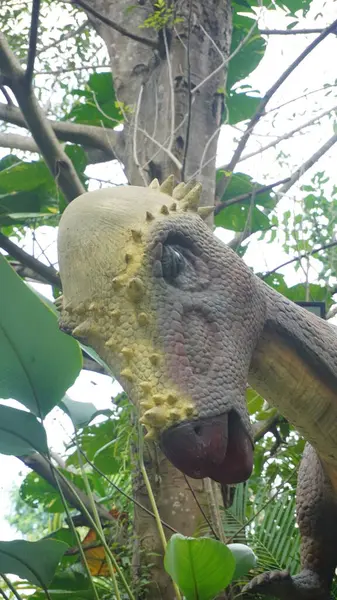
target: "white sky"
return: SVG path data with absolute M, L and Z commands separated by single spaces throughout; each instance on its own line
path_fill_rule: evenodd
M 320 124 L 306 129 L 304 133 L 266 152 L 240 164 L 240 168 L 260 182 L 272 182 L 287 176 L 293 171 L 333 134 L 333 122 L 325 117 Z M 302 95 L 306 89 L 311 90 L 318 89 L 326 83 L 333 83 L 337 77 L 336 57 L 337 53 L 336 36 L 329 36 L 304 62 L 286 82 L 270 103 L 270 108 L 278 106 L 290 99 Z M 328 96 L 321 92 L 302 99 L 283 108 L 273 123 L 271 117 L 261 120 L 247 150 L 256 149 L 301 123 L 307 121 L 314 115 L 334 106 L 336 102 L 336 91 Z M 263 94 L 285 69 L 312 40 L 313 36 L 272 36 L 268 44 L 266 53 L 259 66 L 249 79 L 249 84 Z M 121 387 L 107 378 L 93 373 L 83 372 L 69 392 L 70 397 L 79 401 L 93 402 L 99 409 L 109 406 L 111 397 L 117 394 Z M 3 517 L 10 509 L 8 493 L 14 483 L 20 481 L 20 471 L 25 471 L 17 459 L 1 455 L 0 459 L 1 471 L 0 498 L 0 539 L 4 540 L 19 537 L 8 525 Z M 251 241 L 245 259 L 256 270 L 268 270 L 289 259 L 278 242 L 268 245 L 262 242 Z M 331 0 L 325 4 L 322 0 L 313 0 L 311 12 L 297 27 L 325 27 L 337 18 L 337 2 Z M 54 410 L 47 420 L 48 437 L 52 448 L 62 451 L 64 441 L 71 432 L 69 421 L 59 410 Z M 231 156 L 240 132 L 226 126 L 221 132 L 217 159 L 218 165 L 225 164 Z M 299 183 L 308 183 L 312 174 L 323 169 L 331 178 L 331 185 L 336 182 L 336 166 L 337 144 L 320 161 Z M 113 164 L 106 164 L 88 166 L 88 175 L 114 182 L 123 181 L 123 175 Z M 281 10 L 267 12 L 262 18 L 263 27 L 283 29 L 294 19 L 288 19 Z M 279 204 L 279 213 L 293 205 L 294 198 L 302 198 L 298 187 L 294 186 L 289 194 Z M 296 273 L 292 267 L 285 270 L 289 286 L 299 282 L 300 271 Z M 44 228 L 39 239 L 49 243 L 56 235 L 48 228 Z M 281 148 L 287 156 L 282 167 L 276 158 Z M 49 248 L 50 259 L 55 260 L 55 244 Z M 226 241 L 229 233 L 219 231 L 219 236 Z M 31 239 L 27 239 L 26 250 L 32 251 Z M 323 9 L 324 15 L 315 17 Z M 1 150 L 1 155 L 8 153 Z

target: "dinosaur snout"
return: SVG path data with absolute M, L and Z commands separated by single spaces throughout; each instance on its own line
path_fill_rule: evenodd
M 222 415 L 194 420 L 186 420 L 163 431 L 160 439 L 162 450 L 167 457 L 180 471 L 193 478 L 201 478 L 208 477 L 223 484 L 237 483 L 247 480 L 252 472 L 253 464 L 253 445 L 250 437 L 244 428 L 239 417 L 234 411 Z

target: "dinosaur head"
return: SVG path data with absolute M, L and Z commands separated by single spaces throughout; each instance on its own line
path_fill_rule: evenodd
M 199 478 L 208 476 L 223 483 L 233 483 L 245 480 L 251 474 L 253 449 L 250 424 L 245 401 L 246 384 L 251 357 L 264 323 L 265 309 L 263 298 L 253 275 L 240 258 L 215 237 L 203 220 L 213 209 L 199 206 L 200 186 L 183 184 L 174 187 L 170 177 L 160 187 L 156 180 L 149 188 L 123 186 L 87 193 L 73 201 L 64 212 L 60 224 L 58 241 L 60 273 L 63 286 L 63 308 L 60 321 L 61 328 L 94 348 L 112 369 L 134 403 L 139 407 L 140 417 L 147 431 L 146 438 L 157 440 L 170 461 L 189 476 Z

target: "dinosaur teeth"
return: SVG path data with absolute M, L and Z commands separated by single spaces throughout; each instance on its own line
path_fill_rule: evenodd
M 157 178 L 156 178 L 154 179 L 153 179 L 149 185 L 149 188 L 154 189 L 158 189 L 160 188 L 160 184 Z
M 139 384 L 141 389 L 144 393 L 150 393 L 152 389 L 152 387 L 150 383 L 148 382 L 142 382 Z
M 88 335 L 93 331 L 93 327 L 91 321 L 87 320 L 81 323 L 72 330 L 72 336 L 79 339 L 83 338 L 87 338 Z
M 117 277 L 119 276 L 112 278 L 112 284 L 114 289 L 117 290 L 121 288 L 122 286 L 122 281 L 121 277 Z
M 150 355 L 149 359 L 152 365 L 156 366 L 157 365 L 158 365 L 160 357 L 159 354 L 155 353 L 154 353 Z
M 166 205 L 162 205 L 160 211 L 161 214 L 165 215 L 169 215 L 169 210 L 167 206 Z
M 150 222 L 151 221 L 155 219 L 154 215 L 151 212 L 147 211 L 146 212 L 146 221 Z
M 163 277 L 163 273 L 162 266 L 161 262 L 158 260 L 156 260 L 153 265 L 153 276 L 157 278 L 159 278 Z
M 165 396 L 161 394 L 155 394 L 153 397 L 153 401 L 156 406 L 159 406 L 164 405 L 165 401 Z
M 153 404 L 149 401 L 141 401 L 140 403 L 140 407 L 146 411 L 150 410 L 153 406 Z
M 167 179 L 165 179 L 163 183 L 160 186 L 160 192 L 172 196 L 174 185 L 175 180 L 174 175 L 170 175 Z
M 116 345 L 115 339 L 112 337 L 111 337 L 105 342 L 105 346 L 109 348 L 115 347 Z
M 204 220 L 214 212 L 215 208 L 214 204 L 213 206 L 206 206 L 198 207 L 197 212 L 200 217 Z
M 116 321 L 119 320 L 119 319 L 121 315 L 121 311 L 119 309 L 115 309 L 111 311 L 110 314 Z
M 178 399 L 176 395 L 174 394 L 168 394 L 166 399 L 168 404 L 171 405 L 177 404 L 176 403 Z
M 72 303 L 70 302 L 69 302 L 63 306 L 63 310 L 66 312 L 70 313 L 74 312 L 74 307 Z M 56 305 L 56 302 L 53 303 Z M 61 307 L 62 309 L 62 306 Z
M 128 347 L 123 347 L 121 351 L 121 354 L 128 360 L 130 360 L 134 355 L 134 353 L 132 349 Z
M 127 368 L 122 370 L 121 369 L 120 375 L 126 379 L 130 382 L 132 382 L 134 379 L 133 375 L 131 371 L 131 369 Z
M 144 326 L 148 324 L 149 323 L 149 319 L 145 312 L 143 312 L 138 315 L 138 321 L 141 326 Z
M 133 241 L 137 243 L 141 242 L 142 238 L 142 232 L 139 230 L 131 229 L 131 235 L 133 239 Z
M 157 428 L 161 428 L 166 424 L 167 420 L 167 412 L 165 407 L 160 406 L 156 406 L 145 412 L 143 416 L 140 420 L 143 424 L 148 424 L 153 427 Z
M 136 277 L 132 279 L 131 279 L 128 285 L 128 294 L 131 299 L 135 302 L 137 302 L 144 296 L 145 292 L 145 288 L 143 283 L 141 279 Z

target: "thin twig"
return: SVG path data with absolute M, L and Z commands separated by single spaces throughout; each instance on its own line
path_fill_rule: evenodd
M 280 269 L 288 265 L 306 258 L 310 258 L 313 255 L 332 247 L 336 247 L 337 245 L 337 241 L 334 241 L 321 246 L 318 248 L 314 249 L 308 253 L 302 254 L 279 265 L 266 273 L 261 277 L 263 280 L 270 276 L 272 274 L 276 272 Z
M 0 247 L 4 250 L 11 256 L 27 267 L 31 269 L 39 275 L 43 277 L 48 283 L 61 289 L 61 282 L 54 267 L 45 265 L 41 262 L 26 252 L 9 239 L 8 237 L 1 233 L 0 234 Z
M 322 33 L 311 43 L 307 47 L 291 64 L 268 90 L 261 101 L 255 113 L 247 126 L 246 130 L 238 144 L 232 157 L 226 168 L 227 171 L 232 172 L 238 162 L 254 128 L 264 114 L 266 105 L 267 105 L 271 98 L 288 77 L 311 52 L 331 33 L 335 31 L 337 26 L 337 18 L 331 25 L 324 29 Z M 217 196 L 221 198 L 228 184 L 229 178 L 225 178 L 219 181 L 217 188 Z
M 337 106 L 335 106 L 315 116 L 309 120 L 279 137 L 275 140 L 255 151 L 242 155 L 238 162 L 241 162 L 259 154 L 277 145 L 281 142 L 292 137 L 296 133 L 313 124 L 329 114 L 334 111 L 337 111 Z M 219 168 L 226 168 L 224 166 Z
M 251 27 L 244 38 L 241 41 L 232 53 L 227 57 L 223 59 L 219 66 L 203 79 L 199 84 L 195 86 L 191 92 L 193 96 L 205 83 L 206 83 L 225 67 L 225 65 L 229 63 L 230 60 L 236 56 L 236 55 L 250 38 L 257 26 L 258 22 L 259 21 L 255 21 Z M 223 56 L 222 53 L 215 43 L 214 41 L 203 27 L 203 30 L 212 43 L 216 48 L 219 53 Z
M 194 490 L 187 478 L 185 474 L 184 473 L 184 478 L 189 488 L 198 507 L 205 520 L 216 540 L 219 540 L 219 537 L 215 531 L 211 522 L 204 510 L 198 499 Z
M 283 185 L 277 193 L 277 201 L 279 201 L 300 178 L 309 169 L 337 142 L 337 134 L 335 134 L 326 142 L 306 161 L 291 175 L 288 182 Z M 240 244 L 251 235 L 249 231 L 239 233 L 229 242 L 228 246 L 233 249 L 237 249 Z
M 286 183 L 290 181 L 292 177 L 287 177 L 283 179 L 256 189 L 253 189 L 249 192 L 224 201 L 217 204 L 214 211 L 214 217 L 222 210 L 227 207 L 249 199 L 252 195 L 256 196 L 269 191 L 278 186 Z
M 318 34 L 325 30 L 321 29 L 323 28 L 314 28 L 310 29 L 259 29 L 259 33 L 265 35 L 286 35 L 307 34 Z
M 127 30 L 110 19 L 103 15 L 97 11 L 83 0 L 72 0 L 71 3 L 76 6 L 77 5 L 84 9 L 87 13 L 91 14 L 99 20 L 107 25 L 122 35 L 140 43 L 144 44 L 153 49 L 159 50 L 158 43 L 153 40 L 140 36 L 131 32 Z
M 31 21 L 29 41 L 29 47 L 28 52 L 27 65 L 25 75 L 27 85 L 31 87 L 33 76 L 34 70 L 34 66 L 36 54 L 36 50 L 38 30 L 39 17 L 40 9 L 40 0 L 33 0 L 32 8 Z
M 165 52 L 167 63 L 168 74 L 170 94 L 171 121 L 170 126 L 170 138 L 168 146 L 168 151 L 172 153 L 172 149 L 174 141 L 175 117 L 175 104 L 174 85 L 172 71 L 171 59 L 167 40 L 167 36 L 166 29 L 164 29 L 163 34 L 164 43 L 165 47 Z
M 191 123 L 192 109 L 191 77 L 191 64 L 190 55 L 191 33 L 192 6 L 192 0 L 189 0 L 189 7 L 187 28 L 187 84 L 188 101 L 187 114 L 187 121 L 184 152 L 183 156 L 181 174 L 181 181 L 185 181 L 185 176 L 187 157 L 189 144 Z
M 37 52 L 37 56 L 39 56 L 43 53 L 57 46 L 63 42 L 75 37 L 81 33 L 87 28 L 89 24 L 89 20 L 86 20 L 74 30 L 72 30 L 65 34 L 62 34 L 59 39 L 53 42 L 47 46 L 43 47 Z M 66 71 L 64 70 L 59 70 L 56 72 L 48 72 L 48 74 L 59 74 Z M 82 69 L 84 67 L 74 67 L 73 69 L 69 69 L 70 71 Z M 90 69 L 94 67 L 89 67 Z M 40 74 L 40 72 L 35 74 Z M 85 69 L 88 69 L 86 66 Z

